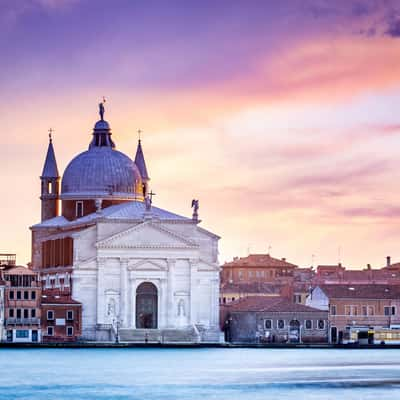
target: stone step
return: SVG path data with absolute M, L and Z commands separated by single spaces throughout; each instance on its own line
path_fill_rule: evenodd
M 198 343 L 200 340 L 199 334 L 195 328 L 191 327 L 192 328 L 172 329 L 164 329 L 160 330 L 156 329 L 119 329 L 119 338 L 120 342 L 143 343 Z

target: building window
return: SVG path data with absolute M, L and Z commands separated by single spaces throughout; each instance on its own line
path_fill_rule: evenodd
M 331 305 L 330 307 L 331 315 L 337 315 L 337 309 L 336 305 Z
M 318 320 L 318 329 L 322 330 L 325 329 L 325 321 L 323 320 Z
M 285 327 L 285 321 L 281 319 L 279 321 L 278 319 L 277 325 L 278 329 L 284 329 Z
M 31 309 L 31 318 L 36 318 L 36 309 Z
M 10 291 L 9 294 L 9 298 L 10 300 L 14 300 L 14 291 Z
M 32 291 L 31 294 L 31 300 L 35 300 L 36 298 L 36 291 Z
M 68 310 L 66 315 L 66 319 L 69 321 L 72 321 L 73 319 L 73 312 L 72 310 Z
M 346 304 L 345 309 L 345 315 L 349 316 L 350 314 L 351 316 L 351 310 L 350 306 L 347 306 Z
M 306 320 L 305 323 L 305 329 L 310 330 L 312 329 L 312 320 Z
M 16 337 L 17 339 L 22 338 L 28 338 L 29 336 L 29 331 L 27 330 L 16 330 Z
M 253 277 L 253 272 L 251 271 L 248 272 L 248 277 L 251 278 Z
M 66 331 L 67 336 L 73 336 L 73 327 L 71 326 L 67 326 Z
M 243 271 L 241 270 L 239 270 L 238 273 L 239 280 L 242 280 L 243 278 Z
M 27 318 L 25 319 L 29 318 L 29 310 L 28 309 L 24 309 L 23 312 L 24 318 Z
M 363 316 L 367 316 L 368 314 L 368 310 L 367 306 L 362 306 L 362 314 Z
M 29 300 L 29 292 L 28 291 L 24 291 L 24 300 Z
M 226 297 L 223 297 L 223 304 L 226 304 Z
M 268 319 L 264 321 L 264 325 L 265 329 L 269 330 L 272 329 L 272 320 Z
M 9 318 L 14 318 L 14 309 L 9 309 Z
M 76 217 L 79 218 L 83 216 L 83 202 L 81 201 L 77 201 L 76 204 Z
M 54 320 L 54 311 L 50 310 L 48 310 L 47 313 L 47 320 Z
M 47 329 L 47 336 L 53 336 L 54 334 L 54 328 L 52 326 L 48 326 Z
M 396 308 L 393 306 L 385 306 L 384 309 L 384 315 L 386 316 L 395 315 L 396 313 Z
M 17 319 L 20 319 L 21 317 L 21 309 L 17 309 L 16 311 L 16 315 Z
M 368 315 L 369 315 L 373 316 L 374 314 L 374 306 L 368 306 Z
M 301 304 L 301 295 L 299 294 L 295 294 L 294 297 L 294 303 Z
M 358 306 L 352 306 L 352 314 L 353 316 L 357 316 L 358 314 Z
M 22 297 L 21 291 L 17 291 L 17 300 L 20 300 Z

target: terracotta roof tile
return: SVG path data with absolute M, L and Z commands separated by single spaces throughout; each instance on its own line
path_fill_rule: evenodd
M 300 304 L 295 303 L 291 302 L 285 298 L 281 297 L 264 297 L 254 296 L 252 297 L 248 297 L 241 299 L 229 304 L 229 310 L 232 312 L 299 312 L 321 312 L 321 310 Z
M 48 296 L 44 297 L 42 296 L 41 302 L 43 305 L 48 304 L 61 304 L 76 305 L 80 305 L 81 303 L 70 298 L 66 296 Z
M 361 284 L 354 285 L 350 284 L 346 285 L 336 284 L 330 285 L 319 285 L 322 291 L 330 298 L 347 298 L 370 299 L 400 299 L 400 285 L 367 284 Z
M 223 267 L 233 266 L 250 267 L 276 267 L 291 268 L 295 268 L 298 266 L 288 262 L 284 259 L 279 259 L 271 257 L 269 254 L 250 254 L 249 256 L 245 257 L 238 258 L 224 264 Z

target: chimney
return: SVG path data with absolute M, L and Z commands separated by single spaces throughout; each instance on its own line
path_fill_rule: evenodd
M 286 260 L 286 258 L 282 258 L 281 260 L 285 262 Z
M 367 269 L 370 270 L 371 270 L 371 264 L 367 264 Z
M 391 264 L 391 257 L 389 256 L 386 257 L 387 262 L 387 266 L 388 268 Z

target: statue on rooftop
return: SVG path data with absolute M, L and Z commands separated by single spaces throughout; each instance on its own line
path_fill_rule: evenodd
M 100 117 L 103 122 L 104 119 L 104 114 L 105 110 L 104 105 L 106 101 L 105 97 L 103 97 L 103 101 L 99 103 L 99 111 Z

